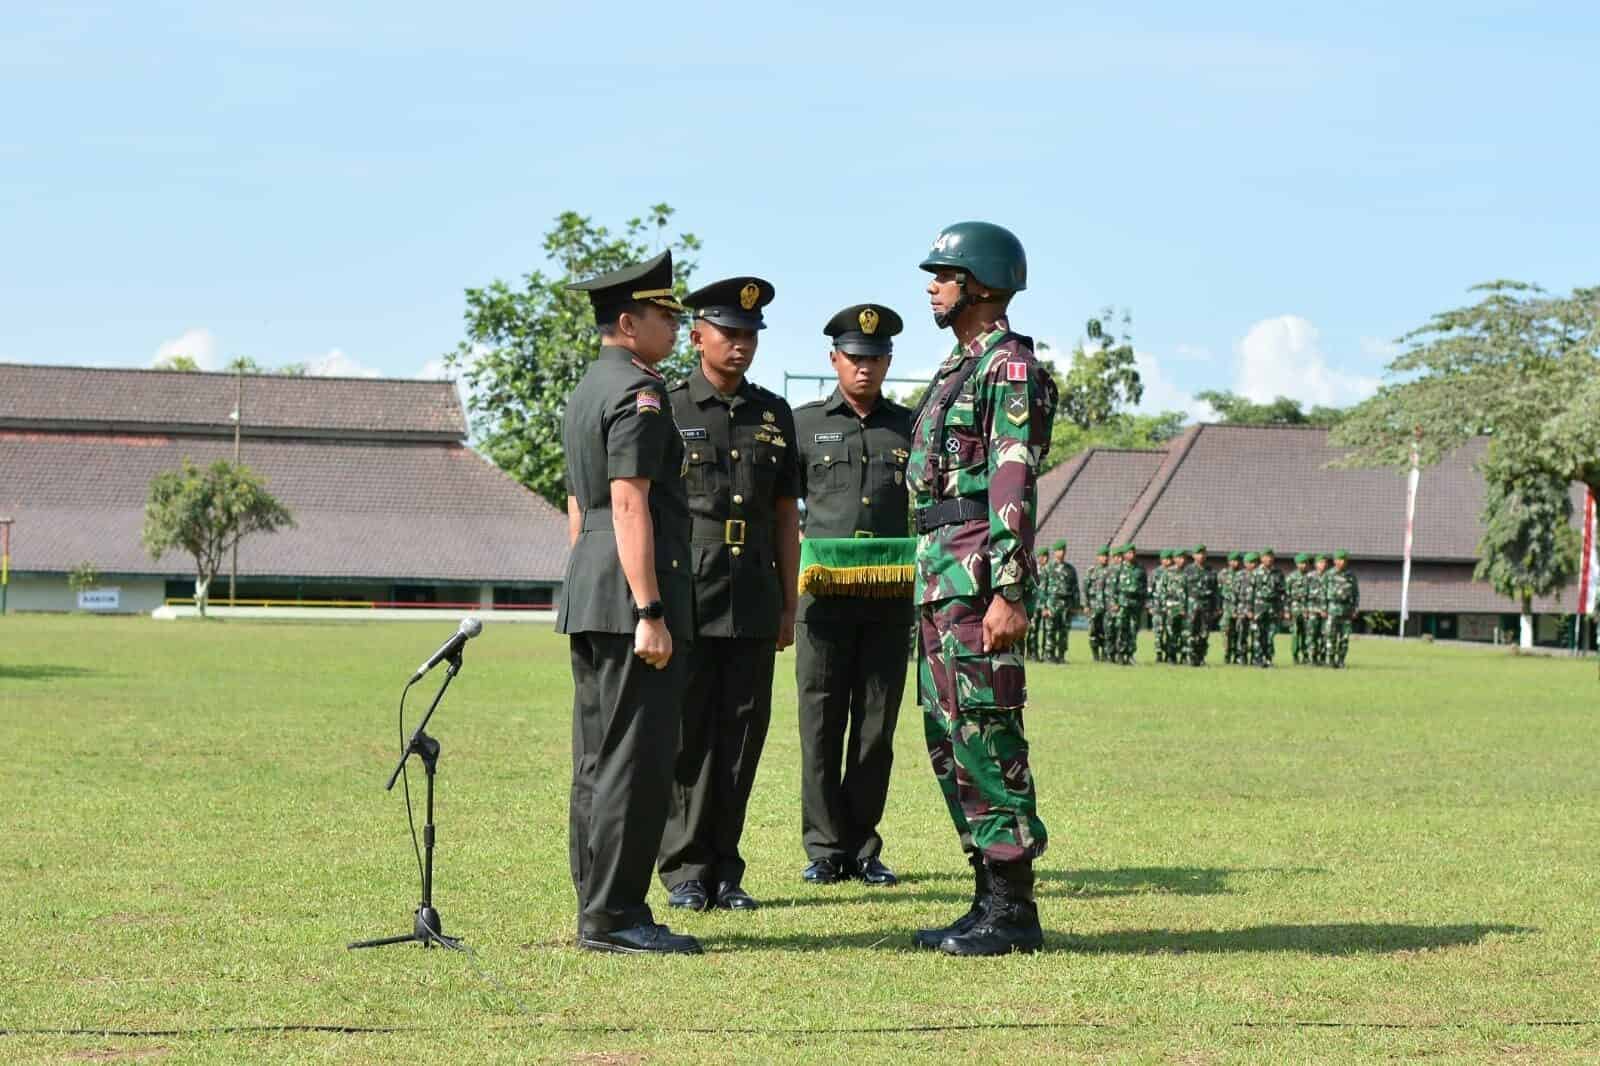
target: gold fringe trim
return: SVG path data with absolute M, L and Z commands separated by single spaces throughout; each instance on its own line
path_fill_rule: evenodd
M 806 567 L 799 579 L 799 593 L 819 596 L 855 596 L 875 598 L 903 598 L 910 597 L 915 579 L 915 566 L 906 564 L 851 567 L 832 567 L 813 565 Z

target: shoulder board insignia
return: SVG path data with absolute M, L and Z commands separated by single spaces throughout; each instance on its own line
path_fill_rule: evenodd
M 636 410 L 640 413 L 660 413 L 662 406 L 662 399 L 653 390 L 646 388 L 639 391 L 636 396 Z

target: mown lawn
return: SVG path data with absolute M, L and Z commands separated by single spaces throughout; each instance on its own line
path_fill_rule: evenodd
M 663 1062 L 891 1060 L 1284 1062 L 1426 1057 L 1431 1061 L 1592 1061 L 1600 1057 L 1600 690 L 1593 661 L 1514 657 L 1498 651 L 1357 641 L 1349 672 L 1088 665 L 1080 632 L 1073 666 L 1034 668 L 1028 725 L 1052 848 L 1041 864 L 1041 909 L 1050 940 L 1042 955 L 966 962 L 911 952 L 907 934 L 964 908 L 966 873 L 927 767 L 915 707 L 903 718 L 883 856 L 904 878 L 895 890 L 802 884 L 791 657 L 780 662 L 775 718 L 745 837 L 758 913 L 662 916 L 707 944 L 702 959 L 634 959 L 577 952 L 565 836 L 570 694 L 565 642 L 543 626 L 488 626 L 432 728 L 442 743 L 436 900 L 447 927 L 476 948 L 476 958 L 410 948 L 347 953 L 346 940 L 405 930 L 417 898 L 416 874 L 400 793 L 381 790 L 396 749 L 395 697 L 408 672 L 449 633 L 454 623 L 322 625 L 13 616 L 0 621 L 0 793 L 9 814 L 0 841 L 0 1061 Z

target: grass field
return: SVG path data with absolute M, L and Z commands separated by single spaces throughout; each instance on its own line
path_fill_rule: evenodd
M 450 632 L 450 624 L 157 623 L 138 619 L 12 617 L 0 621 L 0 791 L 9 815 L 0 842 L 0 909 L 8 940 L 0 967 L 0 1061 L 574 1061 L 590 1063 L 887 1060 L 1286 1062 L 1421 1057 L 1434 1061 L 1600 1061 L 1600 689 L 1593 664 L 1488 651 L 1360 640 L 1348 672 L 1075 665 L 1031 670 L 1029 728 L 1051 849 L 1041 863 L 1040 905 L 1049 945 L 1040 956 L 966 961 L 911 952 L 907 934 L 963 910 L 969 882 L 923 755 L 919 712 L 903 717 L 883 857 L 903 875 L 898 889 L 802 884 L 791 657 L 781 659 L 774 722 L 747 829 L 748 888 L 768 904 L 755 914 L 659 915 L 705 941 L 704 958 L 638 959 L 577 952 L 565 836 L 570 688 L 564 641 L 542 626 L 488 627 L 430 730 L 441 740 L 437 901 L 447 928 L 476 947 L 477 958 L 407 947 L 347 953 L 346 940 L 406 930 L 418 887 L 400 794 L 381 791 L 396 750 L 395 696 L 408 671 Z

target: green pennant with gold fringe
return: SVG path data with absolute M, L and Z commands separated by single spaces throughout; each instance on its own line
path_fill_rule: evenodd
M 798 592 L 821 597 L 910 598 L 914 587 L 916 539 L 912 538 L 809 538 L 802 541 Z

